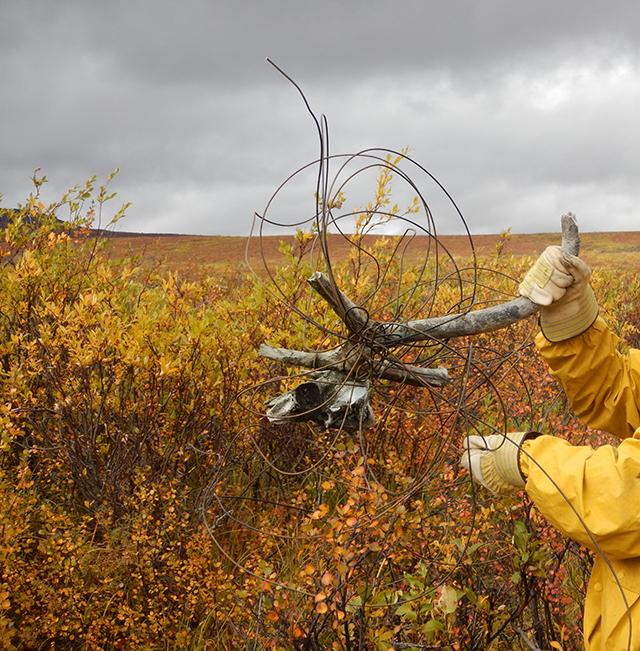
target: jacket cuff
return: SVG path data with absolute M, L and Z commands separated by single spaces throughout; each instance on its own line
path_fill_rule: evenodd
M 540 325 L 542 332 L 546 339 L 553 343 L 561 342 L 572 338 L 581 334 L 591 327 L 597 318 L 599 309 L 594 293 L 590 285 L 588 285 L 584 293 L 577 301 L 578 310 L 573 314 L 562 319 L 558 320 L 553 319 L 553 311 L 550 309 L 542 309 L 540 313 Z
M 527 433 L 523 439 L 519 450 L 518 467 L 521 475 L 525 482 L 528 478 L 530 465 L 532 461 L 529 453 L 530 445 L 526 442 L 534 440 L 543 434 L 539 432 L 532 431 Z

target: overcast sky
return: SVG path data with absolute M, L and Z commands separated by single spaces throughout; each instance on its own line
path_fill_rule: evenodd
M 272 194 L 289 175 L 319 156 L 316 128 L 295 88 L 264 60 L 268 56 L 300 85 L 315 113 L 327 115 L 332 154 L 350 154 L 369 148 L 410 149 L 410 157 L 436 177 L 457 203 L 473 233 L 558 231 L 561 213 L 576 212 L 582 231 L 640 230 L 640 4 L 636 0 L 597 2 L 569 0 L 249 0 L 0 0 L 0 190 L 5 208 L 25 201 L 32 189 L 30 178 L 38 166 L 48 178 L 45 201 L 56 201 L 65 190 L 95 174 L 102 183 L 115 168 L 121 168 L 111 187 L 118 195 L 116 202 L 133 202 L 119 230 L 220 235 L 248 235 L 254 212 L 262 213 Z M 313 215 L 315 183 L 312 173 L 299 175 L 281 191 L 268 216 L 287 224 Z M 460 220 L 447 208 L 437 187 L 416 168 L 408 173 L 432 207 L 439 232 L 462 232 Z M 373 198 L 372 178 L 346 186 L 345 209 L 353 209 Z M 395 196 L 403 202 L 406 194 L 399 181 Z

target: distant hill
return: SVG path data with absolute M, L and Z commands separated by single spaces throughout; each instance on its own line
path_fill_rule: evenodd
M 0 208 L 0 230 L 5 230 L 10 222 L 20 216 L 23 212 L 19 209 L 13 208 Z M 37 223 L 37 217 L 27 213 L 28 214 L 23 214 L 23 222 L 28 225 L 33 225 Z M 57 221 L 62 224 L 62 219 Z
M 145 265 L 160 266 L 183 274 L 221 272 L 232 267 L 245 266 L 247 257 L 252 268 L 260 274 L 266 264 L 271 268 L 284 263 L 284 257 L 280 251 L 281 242 L 296 246 L 293 236 L 242 237 L 238 236 L 207 236 L 168 234 L 155 234 L 92 229 L 91 236 L 109 240 L 108 252 L 111 257 L 140 256 Z M 517 256 L 538 256 L 548 245 L 560 243 L 560 233 L 540 233 L 536 234 L 510 234 L 505 238 L 499 234 L 485 234 L 472 236 L 472 245 L 467 235 L 450 235 L 438 236 L 438 244 L 458 260 L 466 259 L 473 251 L 481 258 L 495 253 L 496 247 L 500 246 L 503 254 L 511 253 Z M 640 271 L 640 231 L 581 233 L 581 257 L 594 268 L 606 267 Z M 429 236 L 421 235 L 413 238 L 403 251 L 407 263 L 419 261 L 434 242 Z M 328 244 L 333 261 L 344 259 L 351 245 L 343 235 L 329 235 Z M 22 213 L 16 208 L 0 208 L 0 231 L 5 230 L 10 221 Z M 37 217 L 26 214 L 23 218 L 27 224 L 36 224 Z M 372 244 L 378 236 L 367 236 L 364 243 Z
M 5 208 L 0 210 L 0 230 L 4 230 L 8 226 L 9 222 L 16 218 L 20 214 L 20 210 L 16 209 Z

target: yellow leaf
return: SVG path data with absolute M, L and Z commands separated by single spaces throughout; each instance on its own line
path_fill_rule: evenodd
M 441 593 L 436 603 L 437 606 L 440 611 L 446 614 L 451 614 L 456 611 L 459 598 L 457 591 L 452 587 L 447 585 L 443 585 Z

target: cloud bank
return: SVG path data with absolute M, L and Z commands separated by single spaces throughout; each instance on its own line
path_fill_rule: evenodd
M 301 86 L 315 113 L 327 115 L 332 153 L 351 153 L 374 147 L 409 149 L 411 157 L 434 174 L 454 198 L 473 233 L 558 231 L 560 214 L 571 210 L 578 215 L 582 231 L 640 229 L 640 129 L 636 116 L 640 102 L 640 6 L 630 1 L 609 3 L 476 1 L 325 2 L 237 0 L 64 2 L 5 0 L 0 7 L 0 82 L 5 90 L 0 106 L 0 189 L 5 207 L 24 201 L 31 190 L 29 177 L 38 166 L 49 179 L 44 197 L 54 201 L 68 188 L 97 173 L 100 182 L 117 167 L 121 169 L 112 186 L 121 201 L 133 202 L 121 227 L 129 231 L 248 235 L 254 211 L 260 213 L 283 180 L 319 155 L 315 127 L 296 89 L 264 60 L 268 56 Z M 278 199 L 277 218 L 287 224 L 313 212 L 313 175 L 290 184 Z M 437 191 L 425 182 L 424 193 L 441 232 L 462 232 L 459 218 L 449 213 Z M 353 209 L 371 199 L 372 186 L 363 183 L 348 191 L 345 208 Z M 399 201 L 407 191 L 398 186 Z

